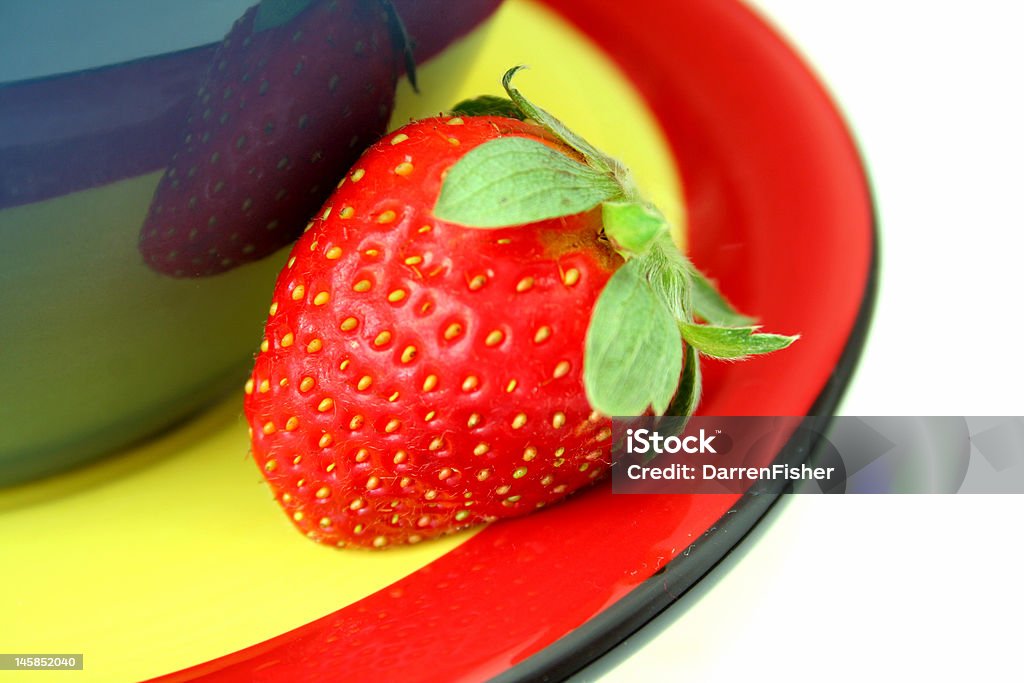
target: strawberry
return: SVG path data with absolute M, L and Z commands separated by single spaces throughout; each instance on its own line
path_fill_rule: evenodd
M 397 21 L 388 3 L 378 0 L 266 0 L 244 13 L 215 52 L 188 115 L 181 144 L 159 184 L 140 235 L 140 250 L 145 262 L 156 271 L 176 277 L 209 276 L 263 257 L 295 240 L 307 218 L 328 196 L 334 182 L 369 143 L 383 133 L 393 108 L 395 86 L 402 69 L 404 44 Z
M 475 524 L 526 513 L 553 502 L 599 478 L 610 467 L 611 415 L 692 411 L 699 388 L 696 355 L 701 348 L 724 358 L 784 348 L 793 338 L 756 333 L 748 326 L 697 323 L 695 314 L 712 323 L 744 322 L 671 244 L 663 217 L 637 197 L 624 171 L 511 88 L 512 69 L 504 80 L 511 102 L 485 98 L 458 106 L 460 114 L 412 122 L 374 144 L 339 183 L 336 191 L 308 225 L 276 283 L 265 337 L 246 388 L 245 411 L 252 430 L 252 453 L 281 506 L 299 530 L 320 543 L 377 547 L 414 542 Z

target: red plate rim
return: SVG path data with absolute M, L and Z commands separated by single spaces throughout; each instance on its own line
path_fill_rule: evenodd
M 722 415 L 808 415 L 812 432 L 796 435 L 778 457 L 804 459 L 814 445 L 813 431 L 826 424 L 859 358 L 874 301 L 876 240 L 868 181 L 855 144 L 826 91 L 790 47 L 750 10 L 732 0 L 642 0 L 594 5 L 573 0 L 546 0 L 546 4 L 590 37 L 626 72 L 662 125 L 682 172 L 691 220 L 691 256 L 712 275 L 742 272 L 745 278 L 722 278 L 728 295 L 745 310 L 756 312 L 770 329 L 805 334 L 794 350 L 748 364 L 712 366 L 702 413 Z M 161 681 L 438 680 L 562 678 L 593 660 L 663 609 L 718 562 L 762 516 L 777 496 L 612 496 L 608 486 L 598 486 L 541 514 L 491 526 L 427 566 L 363 600 L 270 640 L 155 680 Z

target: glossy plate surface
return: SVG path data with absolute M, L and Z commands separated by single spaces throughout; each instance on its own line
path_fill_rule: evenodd
M 732 496 L 615 496 L 602 484 L 542 513 L 414 548 L 372 553 L 323 549 L 297 535 L 276 508 L 245 455 L 245 430 L 235 398 L 165 437 L 107 462 L 31 486 L 0 492 L 0 531 L 5 539 L 5 579 L 0 596 L 18 618 L 0 620 L 0 640 L 9 651 L 83 652 L 87 665 L 78 680 L 137 680 L 157 676 L 172 680 L 470 680 L 564 675 L 612 645 L 693 583 L 753 525 L 769 503 Z M 721 0 L 640 0 L 626 4 L 510 0 L 489 25 L 422 73 L 422 99 L 403 94 L 403 116 L 435 112 L 449 103 L 430 101 L 430 78 L 450 77 L 454 63 L 463 70 L 460 95 L 494 92 L 500 72 L 513 63 L 531 64 L 518 86 L 586 136 L 634 168 L 640 185 L 680 223 L 685 195 L 690 254 L 744 311 L 757 315 L 770 330 L 804 335 L 789 351 L 743 364 L 708 364 L 703 414 L 803 415 L 830 410 L 855 360 L 869 308 L 874 248 L 870 196 L 855 147 L 825 93 L 794 54 L 745 7 Z M 806 458 L 807 441 L 788 448 L 787 457 Z

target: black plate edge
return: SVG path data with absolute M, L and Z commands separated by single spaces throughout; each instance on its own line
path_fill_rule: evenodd
M 491 679 L 491 683 L 549 682 L 562 681 L 579 672 L 620 644 L 664 611 L 708 574 L 736 548 L 786 491 L 745 495 L 710 529 L 681 554 L 606 610 L 541 651 Z M 842 353 L 831 375 L 798 430 L 782 449 L 774 462 L 798 464 L 811 460 L 824 441 L 821 435 L 829 425 L 861 358 L 875 309 L 879 274 L 879 222 L 870 180 L 865 169 L 865 181 L 871 203 L 871 256 L 866 284 L 857 316 Z

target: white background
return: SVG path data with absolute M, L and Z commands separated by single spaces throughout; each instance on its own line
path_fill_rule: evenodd
M 959 2 L 912 0 L 751 0 L 798 47 L 835 96 L 861 145 L 873 183 L 881 230 L 882 266 L 878 307 L 864 356 L 839 412 L 852 415 L 1024 415 L 1024 296 L 1024 133 L 1024 4 L 1010 0 Z M 1021 616 L 1024 612 L 1024 562 L 1020 551 L 1024 496 L 794 496 L 776 509 L 723 567 L 640 634 L 577 677 L 576 681 L 726 681 L 753 678 L 789 681 L 927 679 L 1021 680 Z

